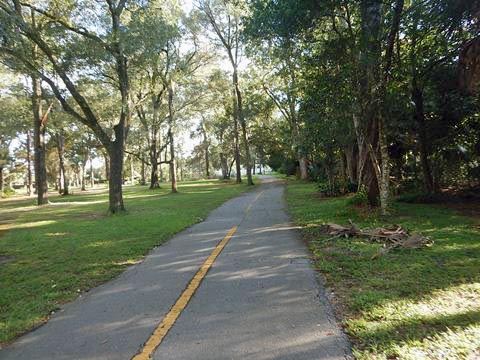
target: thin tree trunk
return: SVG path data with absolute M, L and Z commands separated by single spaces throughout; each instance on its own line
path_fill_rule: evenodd
M 32 99 L 32 103 L 34 122 L 34 150 L 35 172 L 35 178 L 37 197 L 37 205 L 43 205 L 48 203 L 48 197 L 47 193 L 48 189 L 45 156 L 45 135 L 46 129 L 45 122 L 47 114 L 43 115 L 42 100 L 42 94 L 41 81 L 37 76 L 32 76 L 33 95 Z
M 173 130 L 174 120 L 173 99 L 174 93 L 173 88 L 173 84 L 169 82 L 168 93 L 169 120 L 169 127 L 168 132 L 170 151 L 170 170 L 171 184 L 172 192 L 175 193 L 177 192 L 177 176 L 176 171 L 177 171 L 175 150 Z
M 1 164 L 0 167 L 0 195 L 3 195 L 4 191 L 4 176 L 3 171 L 4 173 L 4 168 Z
M 57 144 L 57 148 L 59 160 L 60 180 L 59 188 L 62 195 L 69 195 L 68 180 L 68 179 L 66 175 L 64 156 L 65 150 L 65 142 L 63 134 L 57 132 L 56 136 Z
M 234 154 L 236 169 L 236 180 L 237 184 L 242 182 L 241 173 L 241 161 L 240 156 L 239 141 L 238 120 L 238 113 L 235 109 L 237 109 L 237 100 L 235 94 L 233 95 L 234 109 L 233 116 L 234 118 Z
M 95 184 L 94 172 L 93 163 L 93 158 L 90 154 L 89 158 L 90 164 L 90 184 L 91 188 L 94 188 Z
M 86 191 L 86 182 L 85 178 L 86 168 L 86 163 L 89 155 L 85 154 L 84 153 L 82 165 L 80 171 L 80 176 L 79 180 L 80 180 L 81 191 Z
M 201 126 L 201 130 L 203 137 L 204 156 L 205 160 L 205 172 L 206 178 L 210 178 L 210 174 L 209 147 L 209 143 L 206 129 L 203 117 L 202 119 Z
M 141 166 L 141 181 L 140 183 L 142 186 L 146 185 L 146 170 L 145 161 L 142 155 Z
M 26 147 L 27 155 L 26 159 L 27 163 L 27 194 L 28 196 L 32 196 L 34 192 L 33 185 L 32 177 L 31 150 L 31 144 L 32 140 L 31 137 L 31 132 L 29 129 L 27 132 L 27 140 Z
M 238 75 L 236 66 L 234 66 L 233 79 L 234 87 L 237 101 L 236 102 L 236 109 L 233 111 L 237 113 L 237 118 L 242 130 L 242 139 L 243 141 L 246 160 L 246 164 L 247 180 L 248 185 L 253 185 L 252 173 L 252 169 L 250 149 L 248 138 L 246 123 L 243 112 L 243 108 L 242 97 L 238 81 Z
M 134 185 L 134 162 L 133 157 L 134 156 L 130 155 L 130 172 L 131 174 L 130 179 L 131 185 Z

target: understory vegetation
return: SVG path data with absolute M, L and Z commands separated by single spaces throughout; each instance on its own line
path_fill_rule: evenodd
M 463 216 L 450 209 L 437 205 L 394 203 L 390 217 L 379 217 L 375 211 L 349 205 L 349 198 L 326 198 L 319 196 L 315 184 L 293 181 L 288 182 L 287 199 L 290 211 L 296 223 L 302 226 L 302 232 L 313 254 L 317 269 L 324 275 L 328 289 L 333 292 L 332 300 L 338 317 L 352 341 L 354 355 L 359 359 L 472 359 L 480 355 L 480 241 L 479 220 Z M 322 224 L 330 223 L 347 224 L 350 219 L 363 228 L 370 228 L 398 224 L 410 230 L 420 232 L 434 240 L 433 246 L 420 249 L 397 249 L 372 260 L 382 244 L 362 240 L 338 238 L 331 240 L 320 232 Z
M 72 300 L 85 291 L 114 277 L 131 265 L 139 261 L 154 247 L 161 244 L 179 231 L 205 218 L 210 211 L 230 198 L 248 189 L 245 185 L 215 180 L 179 183 L 180 193 L 174 194 L 163 188 L 152 191 L 145 187 L 126 187 L 125 196 L 131 205 L 127 214 L 120 216 L 107 216 L 104 205 L 108 202 L 108 192 L 102 191 L 65 197 L 52 197 L 50 205 L 40 208 L 34 207 L 32 199 L 20 199 L 4 200 L 0 202 L 0 344 L 8 342 L 20 334 L 46 321 L 51 311 L 55 311 L 64 303 Z

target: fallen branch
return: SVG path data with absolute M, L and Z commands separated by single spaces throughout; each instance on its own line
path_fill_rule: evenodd
M 330 241 L 342 237 L 348 238 L 359 237 L 367 238 L 370 241 L 379 242 L 383 243 L 383 248 L 371 258 L 376 258 L 396 248 L 414 249 L 432 245 L 434 241 L 418 233 L 414 233 L 410 234 L 409 231 L 397 225 L 392 228 L 378 228 L 367 230 L 362 230 L 349 219 L 350 226 L 344 226 L 332 223 L 324 226 L 322 231 L 331 237 L 324 241 Z

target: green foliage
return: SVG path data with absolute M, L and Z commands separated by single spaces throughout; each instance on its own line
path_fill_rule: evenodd
M 368 194 L 365 188 L 363 187 L 351 197 L 347 200 L 349 205 L 358 206 L 366 206 L 368 203 Z
M 0 195 L 5 198 L 10 197 L 16 194 L 15 190 L 14 190 L 10 188 L 4 188 L 2 193 Z
M 475 358 L 480 344 L 480 236 L 478 221 L 458 215 L 454 211 L 437 206 L 399 203 L 393 204 L 393 216 L 379 218 L 372 212 L 359 211 L 348 206 L 348 199 L 342 198 L 317 200 L 314 195 L 316 191 L 315 185 L 290 181 L 287 186 L 287 199 L 289 210 L 297 224 L 303 227 L 303 236 L 307 240 L 314 255 L 317 268 L 321 271 L 334 295 L 338 315 L 353 344 L 353 351 L 356 358 L 364 360 L 377 359 L 400 359 L 404 360 L 449 358 L 460 359 Z M 432 247 L 420 249 L 406 249 L 390 252 L 374 260 L 370 258 L 381 249 L 381 244 L 368 242 L 360 239 L 338 239 L 324 243 L 325 235 L 321 231 L 321 224 L 328 223 L 348 224 L 349 218 L 362 228 L 398 225 L 427 235 L 436 241 Z

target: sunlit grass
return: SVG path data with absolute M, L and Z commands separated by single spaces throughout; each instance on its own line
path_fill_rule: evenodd
M 81 293 L 119 274 L 128 266 L 136 263 L 155 246 L 159 245 L 179 231 L 205 218 L 210 211 L 228 199 L 248 189 L 244 183 L 240 185 L 214 180 L 179 183 L 179 194 L 171 194 L 167 185 L 160 189 L 150 190 L 146 187 L 134 186 L 125 187 L 126 214 L 111 216 L 107 214 L 108 193 L 104 190 L 83 194 L 79 191 L 73 195 L 64 197 L 50 197 L 51 204 L 39 208 L 34 206 L 34 198 L 8 200 L 0 202 L 0 255 L 9 257 L 9 262 L 0 263 L 0 343 L 11 341 L 14 337 L 44 321 L 50 313 L 62 304 L 75 298 Z
M 392 214 L 389 218 L 380 218 L 373 212 L 358 211 L 347 206 L 346 199 L 320 199 L 316 194 L 315 184 L 289 182 L 287 196 L 290 211 L 298 224 L 303 227 L 303 232 L 315 256 L 317 267 L 324 275 L 328 286 L 333 289 L 338 311 L 346 331 L 352 338 L 355 356 L 360 359 L 465 359 L 480 350 L 480 237 L 476 221 L 459 215 L 449 209 L 419 204 L 394 204 Z M 331 222 L 347 225 L 349 218 L 362 227 L 372 227 L 399 224 L 409 229 L 421 232 L 436 240 L 432 247 L 422 249 L 393 251 L 375 260 L 371 260 L 372 255 L 377 253 L 381 245 L 357 239 L 338 239 L 326 242 L 319 230 L 319 225 Z

